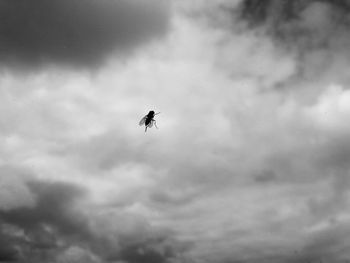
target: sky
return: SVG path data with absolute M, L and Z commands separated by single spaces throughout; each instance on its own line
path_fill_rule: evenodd
M 0 8 L 0 262 L 43 263 L 308 263 L 318 262 L 350 263 L 350 125 L 349 56 L 350 32 L 350 1 L 302 0 L 167 0 L 1 0 Z M 145 132 L 137 123 L 151 110 L 162 112 L 155 117 L 159 130 L 154 127 Z

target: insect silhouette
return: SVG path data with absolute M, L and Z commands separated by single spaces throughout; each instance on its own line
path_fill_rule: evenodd
M 155 122 L 154 116 L 160 113 L 161 112 L 156 113 L 153 111 L 149 111 L 149 113 L 140 120 L 139 124 L 140 126 L 145 125 L 145 133 L 147 130 L 147 128 L 151 128 L 153 125 L 153 123 L 158 130 L 158 128 L 156 124 L 156 120 Z

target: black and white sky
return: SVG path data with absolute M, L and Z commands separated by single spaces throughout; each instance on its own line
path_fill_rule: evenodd
M 287 263 L 319 262 L 350 263 L 350 106 L 350 52 L 350 0 L 70 0 L 0 0 L 0 262 L 39 263 Z M 159 129 L 144 130 L 137 122 L 150 110 L 161 111 L 156 117 Z

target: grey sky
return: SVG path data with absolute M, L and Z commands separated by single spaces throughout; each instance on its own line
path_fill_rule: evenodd
M 348 32 L 348 1 L 274 1 L 184 0 L 164 2 L 124 1 L 39 1 L 3 1 L 0 6 L 1 70 L 0 81 L 0 262 L 106 263 L 225 263 L 229 262 L 260 263 L 326 262 L 343 263 L 350 261 L 349 161 L 350 157 L 349 131 L 350 101 L 348 70 L 350 62 L 347 54 Z M 137 123 L 150 110 L 161 111 L 156 117 L 159 129 L 152 128 L 146 132 Z
M 99 65 L 113 51 L 122 48 L 124 52 L 130 52 L 132 48 L 155 37 L 160 37 L 167 31 L 169 16 L 168 6 L 164 1 L 153 0 L 145 2 L 130 0 L 132 1 L 116 0 L 111 1 L 105 0 L 98 1 L 92 0 L 39 0 L 27 1 L 23 0 L 17 1 L 1 0 L 0 19 L 1 42 L 0 53 L 2 65 L 23 66 L 30 68 L 34 66 L 47 66 L 47 64 L 58 63 L 70 66 L 89 67 Z

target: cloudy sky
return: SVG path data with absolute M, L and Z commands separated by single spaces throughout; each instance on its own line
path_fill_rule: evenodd
M 321 262 L 350 263 L 350 122 L 350 53 L 350 0 L 310 0 L 168 0 L 0 0 L 0 262 L 41 263 L 305 263 Z M 152 128 L 146 132 L 137 123 L 150 110 L 161 111 L 156 117 L 159 129 Z

